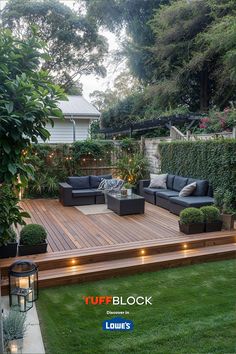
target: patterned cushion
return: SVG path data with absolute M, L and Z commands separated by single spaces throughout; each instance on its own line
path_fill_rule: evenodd
M 189 196 L 193 193 L 196 188 L 196 182 L 194 182 L 192 183 L 187 185 L 179 192 L 179 196 L 181 197 L 185 197 Z

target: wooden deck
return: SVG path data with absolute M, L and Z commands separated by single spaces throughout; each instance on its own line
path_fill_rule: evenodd
M 103 247 L 115 245 L 127 244 L 154 240 L 157 244 L 170 243 L 174 241 L 183 242 L 190 241 L 193 237 L 182 234 L 179 230 L 178 221 L 178 217 L 161 208 L 148 203 L 145 206 L 145 214 L 141 215 L 119 216 L 113 213 L 90 215 L 85 215 L 74 207 L 64 207 L 56 200 L 39 199 L 37 200 L 24 200 L 21 204 L 22 208 L 30 213 L 32 219 L 27 219 L 27 223 L 38 223 L 43 225 L 46 229 L 48 233 L 49 252 L 57 252 L 78 249 L 91 249 L 95 247 Z M 222 236 L 232 234 L 228 232 L 218 232 L 213 234 L 208 232 L 209 237 Z M 193 235 L 196 238 L 206 237 L 206 234 Z
M 26 257 L 35 261 L 39 266 L 40 286 L 51 286 L 104 278 L 110 276 L 146 271 L 206 261 L 236 257 L 236 231 L 225 231 L 213 233 L 206 233 L 191 235 L 185 235 L 179 232 L 178 217 L 159 207 L 146 203 L 144 215 L 119 216 L 113 213 L 90 215 L 85 215 L 74 207 L 63 207 L 58 200 L 39 199 L 37 200 L 25 200 L 21 202 L 22 208 L 30 213 L 32 219 L 27 219 L 27 223 L 38 223 L 44 226 L 48 233 L 48 253 Z M 2 273 L 5 278 L 2 283 L 3 293 L 7 293 L 7 277 L 8 267 L 15 259 L 6 259 L 0 261 Z

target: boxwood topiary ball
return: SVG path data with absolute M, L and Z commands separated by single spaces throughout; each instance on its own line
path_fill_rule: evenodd
M 45 243 L 47 237 L 47 233 L 44 227 L 40 225 L 36 224 L 28 224 L 23 227 L 20 233 L 20 244 L 23 245 L 37 245 L 43 243 Z

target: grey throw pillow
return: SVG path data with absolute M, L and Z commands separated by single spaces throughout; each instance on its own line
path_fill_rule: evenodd
M 157 176 L 153 178 L 150 183 L 149 188 L 162 188 L 166 189 L 166 186 L 167 174 L 163 174 L 159 175 L 155 175 Z
M 193 183 L 186 185 L 179 193 L 179 197 L 186 197 L 192 194 L 196 188 L 197 185 L 196 182 L 193 182 Z

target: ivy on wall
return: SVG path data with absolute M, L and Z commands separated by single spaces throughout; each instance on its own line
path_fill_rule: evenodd
M 234 200 L 234 204 L 236 204 L 236 139 L 214 139 L 216 140 L 200 141 L 183 141 L 166 143 L 164 142 L 159 144 L 159 150 L 161 161 L 161 171 L 164 173 L 169 173 L 195 178 L 208 179 L 214 190 L 219 189 L 225 192 L 227 190 L 232 193 Z

